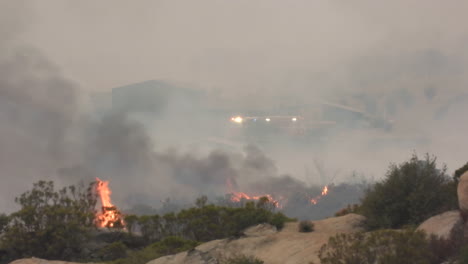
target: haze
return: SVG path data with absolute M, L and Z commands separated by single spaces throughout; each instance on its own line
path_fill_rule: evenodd
M 320 162 L 332 179 L 338 172 L 343 182 L 354 170 L 368 177 L 382 178 L 389 163 L 405 161 L 413 152 L 434 154 L 453 171 L 465 163 L 467 117 L 468 23 L 466 1 L 407 0 L 385 1 L 299 1 L 253 0 L 139 1 L 4 0 L 0 2 L 0 173 L 0 211 L 12 211 L 14 197 L 30 188 L 36 179 L 59 179 L 64 183 L 89 180 L 96 176 L 111 180 L 119 203 L 154 202 L 179 192 L 187 200 L 203 193 L 222 194 L 226 178 L 235 177 L 240 185 L 267 178 L 288 174 L 299 181 L 309 180 L 303 170 L 313 170 L 313 161 Z M 295 105 L 320 100 L 346 104 L 357 100 L 372 102 L 374 114 L 381 115 L 390 108 L 394 129 L 387 133 L 370 130 L 351 130 L 331 135 L 323 147 L 311 149 L 280 145 L 267 149 L 235 141 L 241 152 L 227 153 L 219 149 L 210 154 L 198 153 L 184 143 L 193 141 L 194 137 L 172 131 L 174 112 L 166 111 L 163 123 L 145 123 L 145 119 L 134 120 L 123 113 L 108 113 L 102 118 L 96 118 L 92 98 L 96 93 L 110 92 L 112 88 L 148 80 L 161 80 L 221 98 L 242 110 L 254 108 L 270 109 L 284 104 Z M 202 134 L 217 126 L 214 122 L 189 128 Z M 168 102 L 170 109 L 179 109 L 182 103 Z M 312 175 L 312 182 L 318 182 L 319 175 Z

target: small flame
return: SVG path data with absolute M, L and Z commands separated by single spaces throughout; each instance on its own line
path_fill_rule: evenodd
M 328 188 L 328 186 L 324 186 L 322 190 L 321 195 L 318 196 L 310 199 L 310 202 L 314 205 L 316 205 L 318 202 L 322 197 L 327 195 L 329 191 Z
M 109 181 L 103 181 L 96 177 L 96 191 L 100 198 L 102 209 L 102 211 L 96 214 L 96 223 L 98 227 L 114 227 L 114 223 L 119 223 L 123 228 L 125 224 L 122 218 L 120 211 L 112 204 L 110 196 L 112 192 L 109 187 Z
M 235 202 L 239 202 L 242 200 L 258 200 L 263 197 L 265 197 L 277 208 L 282 208 L 282 207 L 279 201 L 274 199 L 270 194 L 261 195 L 257 196 L 252 196 L 245 194 L 247 193 L 239 192 L 231 192 L 231 201 Z

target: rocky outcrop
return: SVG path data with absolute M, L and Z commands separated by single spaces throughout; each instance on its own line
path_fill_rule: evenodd
M 458 210 L 450 211 L 432 217 L 423 222 L 418 228 L 418 230 L 424 230 L 427 234 L 431 235 L 435 235 L 441 238 L 446 239 L 450 239 L 454 235 L 463 233 L 463 220 Z
M 70 262 L 58 261 L 53 261 L 36 258 L 29 258 L 27 259 L 22 259 L 16 260 L 10 263 L 11 264 L 81 264 L 79 263 Z
M 199 264 L 212 264 L 219 263 L 219 260 L 240 254 L 250 256 L 254 256 L 262 260 L 267 264 L 300 264 L 312 262 L 319 263 L 317 254 L 322 245 L 328 241 L 329 237 L 338 233 L 345 233 L 363 231 L 363 225 L 365 217 L 354 214 L 349 214 L 344 216 L 331 218 L 313 222 L 315 231 L 308 233 L 302 233 L 298 232 L 298 223 L 287 223 L 285 227 L 280 231 L 276 231 L 274 227 L 267 225 L 259 225 L 248 229 L 244 231 L 244 236 L 238 239 L 225 239 L 212 241 L 202 244 L 190 251 L 180 253 L 175 255 L 167 256 L 148 262 L 148 264 L 180 264 L 184 263 Z
M 458 184 L 457 191 L 459 207 L 461 213 L 464 220 L 467 221 L 468 219 L 468 171 L 467 171 L 459 178 L 459 182 Z
M 277 228 L 276 227 L 269 224 L 261 224 L 248 228 L 242 233 L 246 236 L 249 237 L 264 236 L 274 234 L 277 232 Z

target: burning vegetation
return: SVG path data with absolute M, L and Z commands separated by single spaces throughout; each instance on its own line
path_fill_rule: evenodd
M 274 205 L 275 208 L 280 209 L 284 208 L 288 201 L 288 196 L 282 195 L 270 194 L 268 193 L 259 195 L 257 194 L 248 194 L 244 192 L 239 191 L 235 191 L 232 182 L 234 182 L 228 178 L 227 183 L 227 189 L 230 196 L 230 201 L 232 202 L 239 203 L 243 201 L 259 201 L 263 197 L 267 198 L 270 203 Z M 304 195 L 304 199 L 307 199 L 310 204 L 315 205 L 319 202 L 320 199 L 328 194 L 329 190 L 329 186 L 327 185 L 322 188 L 321 194 L 314 197 L 310 198 L 312 196 Z
M 95 220 L 97 226 L 102 228 L 106 227 L 111 228 L 123 228 L 125 225 L 122 214 L 117 208 L 117 207 L 112 204 L 110 196 L 112 192 L 109 187 L 109 181 L 103 181 L 96 177 L 96 191 L 100 199 L 101 203 L 101 212 L 97 212 Z

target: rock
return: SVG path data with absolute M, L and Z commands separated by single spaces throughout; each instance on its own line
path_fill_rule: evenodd
M 79 263 L 70 262 L 60 261 L 53 261 L 36 258 L 32 257 L 34 258 L 22 259 L 16 260 L 12 262 L 9 263 L 11 264 L 81 264 Z
M 319 263 L 318 252 L 322 245 L 328 242 L 329 237 L 339 233 L 346 233 L 362 231 L 365 217 L 354 214 L 349 214 L 344 216 L 331 218 L 313 222 L 315 226 L 315 231 L 308 233 L 302 233 L 298 232 L 298 222 L 291 223 L 287 223 L 283 229 L 278 231 L 273 227 L 269 225 L 259 225 L 249 228 L 244 231 L 245 236 L 238 239 L 225 239 L 212 241 L 202 244 L 190 251 L 179 253 L 175 255 L 167 256 L 148 262 L 148 264 L 181 264 L 185 263 L 198 264 L 212 264 L 219 263 L 219 260 L 238 255 L 254 256 L 264 261 L 265 264 L 288 264 Z
M 269 224 L 259 224 L 259 225 L 247 228 L 243 233 L 245 236 L 250 237 L 260 236 L 269 235 L 273 234 L 277 232 L 277 228 L 276 227 Z
M 467 170 L 459 179 L 459 181 L 457 189 L 458 200 L 459 206 L 462 216 L 465 221 L 468 220 L 468 172 Z
M 463 230 L 463 220 L 461 216 L 460 211 L 456 210 L 452 211 L 449 211 L 432 217 L 423 222 L 417 229 L 425 231 L 426 233 L 430 235 L 432 234 L 444 239 L 448 239 L 452 237 L 455 233 L 460 234 Z

